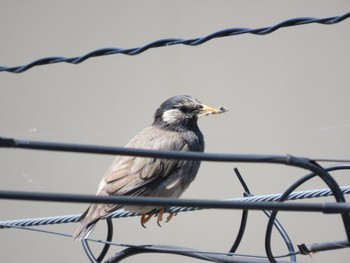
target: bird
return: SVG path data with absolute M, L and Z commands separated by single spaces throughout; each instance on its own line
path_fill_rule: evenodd
M 173 198 L 178 198 L 188 187 L 196 176 L 201 162 L 197 160 L 181 160 L 126 156 L 117 156 L 101 181 L 96 196 L 135 196 Z M 142 130 L 128 143 L 125 147 L 159 150 L 188 151 L 203 152 L 205 146 L 204 137 L 197 124 L 198 118 L 206 115 L 217 114 L 227 111 L 224 107 L 217 109 L 205 105 L 192 96 L 186 95 L 179 95 L 167 99 L 157 108 L 152 125 Z M 163 220 L 164 208 L 133 205 L 105 204 L 91 204 L 78 220 L 80 224 L 73 236 L 73 240 L 80 241 L 87 238 L 93 230 L 99 220 L 113 212 L 120 209 L 141 214 L 141 225 L 144 226 L 152 216 L 157 216 L 158 225 Z M 165 221 L 168 222 L 176 214 L 171 212 Z

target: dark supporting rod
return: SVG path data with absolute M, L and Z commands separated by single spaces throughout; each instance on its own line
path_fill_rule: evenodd
M 180 159 L 197 160 L 221 162 L 248 162 L 271 163 L 289 164 L 291 156 L 269 155 L 247 154 L 225 154 L 211 153 L 191 152 L 169 151 L 165 151 L 135 148 L 117 147 L 93 145 L 73 144 L 50 142 L 36 141 L 20 140 L 9 138 L 0 138 L 0 147 L 12 148 L 29 149 L 36 150 L 57 151 L 83 153 L 103 154 L 114 155 L 122 155 L 144 157 L 148 157 L 172 159 Z M 299 158 L 306 160 L 305 158 Z
M 128 196 L 100 196 L 92 195 L 70 194 L 36 192 L 9 191 L 2 190 L 0 192 L 0 199 L 36 201 L 63 202 L 90 203 L 102 203 L 113 204 L 134 205 L 155 206 L 170 207 L 168 206 L 185 207 L 194 207 L 220 209 L 239 209 L 262 210 L 270 210 L 275 211 L 279 210 L 284 211 L 299 211 L 331 213 L 350 213 L 350 204 L 344 203 L 288 203 L 266 202 L 246 202 L 230 200 L 191 199 L 163 198 L 154 197 Z

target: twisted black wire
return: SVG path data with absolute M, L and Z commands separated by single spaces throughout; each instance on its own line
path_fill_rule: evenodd
M 116 54 L 133 55 L 137 55 L 151 48 L 170 46 L 182 44 L 183 45 L 195 46 L 203 44 L 213 39 L 218 38 L 237 35 L 245 34 L 264 35 L 269 34 L 281 28 L 315 23 L 326 25 L 336 24 L 350 17 L 350 12 L 343 15 L 325 18 L 316 18 L 308 17 L 292 18 L 272 26 L 252 29 L 253 28 L 229 28 L 218 31 L 205 36 L 191 39 L 171 38 L 157 40 L 153 42 L 140 47 L 122 49 L 124 48 L 103 48 L 93 51 L 81 56 L 68 58 L 66 57 L 48 57 L 39 59 L 25 65 L 12 67 L 0 66 L 0 72 L 21 73 L 35 66 L 51 64 L 63 62 L 74 64 L 78 64 L 90 58 L 101 56 Z

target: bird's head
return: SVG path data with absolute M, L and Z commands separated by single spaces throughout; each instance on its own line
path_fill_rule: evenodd
M 219 109 L 213 108 L 201 103 L 195 98 L 191 96 L 185 95 L 181 95 L 179 96 L 175 96 L 168 99 L 160 105 L 155 114 L 155 119 L 153 125 L 160 127 L 169 129 L 173 130 L 190 129 L 197 127 L 197 121 L 198 117 L 200 117 L 212 114 L 217 114 L 227 110 L 223 108 Z

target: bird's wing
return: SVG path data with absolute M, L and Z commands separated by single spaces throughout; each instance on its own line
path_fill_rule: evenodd
M 166 177 L 171 173 L 178 162 L 170 159 L 162 159 L 138 157 L 126 156 L 119 156 L 115 161 L 102 180 L 98 194 L 117 195 L 140 195 L 142 187 L 158 178 Z M 147 128 L 137 135 L 125 147 L 164 150 L 177 150 L 179 151 L 188 150 L 187 142 L 183 139 L 179 133 L 175 132 L 164 131 L 154 127 Z
M 157 179 L 159 180 L 170 175 L 173 170 L 176 169 L 177 161 L 166 159 L 147 158 L 127 156 L 118 156 L 115 160 L 111 167 L 107 172 L 100 184 L 97 195 L 107 196 L 108 195 L 139 195 L 146 191 L 151 183 L 155 183 Z M 183 139 L 179 133 L 173 132 L 165 132 L 155 127 L 151 127 L 145 129 L 133 138 L 125 147 L 164 150 L 180 150 L 178 151 L 188 150 L 188 145 L 187 141 Z M 87 237 L 94 227 L 98 220 L 109 214 L 122 206 L 117 204 L 92 204 L 81 216 L 78 220 L 81 224 L 73 237 L 77 240 Z M 174 187 L 181 179 L 176 178 L 170 187 Z

